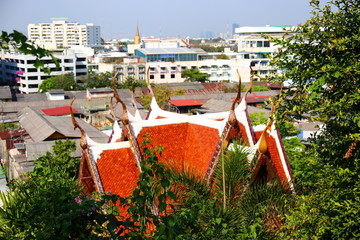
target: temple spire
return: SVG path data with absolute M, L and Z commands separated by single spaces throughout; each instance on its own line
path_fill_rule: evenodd
M 140 44 L 141 40 L 140 37 L 138 23 L 136 26 L 136 32 L 134 40 L 134 44 Z

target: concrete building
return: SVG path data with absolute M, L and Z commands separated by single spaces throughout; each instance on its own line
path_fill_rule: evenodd
M 274 37 L 281 37 L 285 34 L 289 34 L 288 31 L 291 30 L 291 27 L 281 26 L 265 26 L 263 27 L 244 27 L 236 28 L 235 31 L 238 36 L 237 40 L 238 42 L 238 58 L 241 59 L 248 69 L 252 68 L 257 76 L 254 80 L 260 80 L 264 78 L 273 71 L 276 71 L 276 69 L 269 67 L 269 60 L 270 62 L 269 56 L 277 51 L 279 47 L 262 36 L 263 35 L 270 35 Z
M 87 68 L 88 58 L 87 54 L 75 53 L 75 51 L 69 49 L 64 51 L 60 54 L 54 53 L 54 56 L 60 61 L 60 69 L 56 69 L 56 65 L 52 61 L 50 57 L 46 57 L 42 58 L 46 65 L 51 70 L 50 74 L 45 73 L 39 68 L 35 68 L 34 64 L 36 59 L 36 57 L 32 55 L 28 55 L 17 53 L 6 53 L 4 52 L 0 53 L 0 60 L 1 64 L 0 73 L 0 82 L 13 85 L 18 85 L 18 90 L 22 93 L 28 94 L 29 93 L 36 93 L 41 83 L 46 79 L 50 77 L 67 73 L 73 73 L 75 78 L 87 74 L 88 69 Z
M 28 27 L 28 38 L 35 43 L 40 46 L 49 49 L 55 49 L 64 48 L 75 45 L 96 46 L 101 45 L 101 36 L 100 27 L 93 24 L 89 24 L 81 25 L 76 22 L 69 22 L 65 19 L 54 19 L 51 23 L 29 24 Z

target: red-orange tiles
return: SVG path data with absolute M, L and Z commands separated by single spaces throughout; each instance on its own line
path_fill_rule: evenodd
M 107 150 L 103 151 L 100 158 L 97 162 L 98 171 L 103 185 L 104 191 L 111 191 L 115 194 L 119 195 L 124 198 L 129 197 L 132 193 L 135 188 L 136 188 L 139 177 L 139 170 L 136 161 L 132 152 L 130 148 L 121 148 L 123 149 Z
M 165 148 L 159 161 L 175 167 L 177 170 L 181 171 L 185 169 L 197 175 L 204 176 L 219 139 L 219 135 L 216 129 L 199 125 L 186 123 L 181 123 L 177 124 L 163 125 L 160 126 L 146 127 L 141 130 L 137 139 L 140 146 L 144 138 L 143 136 L 147 133 L 151 134 L 150 141 L 153 146 L 156 147 L 160 144 Z
M 266 135 L 265 135 L 268 147 L 268 151 L 269 151 L 271 157 L 271 161 L 272 161 L 276 169 L 276 171 L 280 180 L 284 183 L 287 182 L 287 178 L 284 170 L 285 169 L 283 168 L 287 166 L 283 166 L 281 160 L 279 151 L 277 147 L 275 139 L 267 133 Z

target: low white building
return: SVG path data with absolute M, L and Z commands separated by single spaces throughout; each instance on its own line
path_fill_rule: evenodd
M 54 56 L 60 61 L 60 68 L 57 70 L 55 63 L 53 63 L 50 57 L 46 57 L 42 58 L 46 66 L 51 70 L 50 74 L 45 73 L 40 68 L 36 68 L 34 65 L 36 57 L 32 55 L 27 55 L 19 53 L 9 53 L 1 52 L 0 55 L 1 66 L 0 71 L 0 82 L 7 83 L 11 83 L 14 85 L 18 85 L 18 90 L 22 93 L 28 94 L 29 93 L 36 93 L 41 83 L 46 79 L 52 76 L 60 75 L 68 73 L 73 73 L 75 78 L 87 74 L 88 70 L 88 58 L 87 54 L 77 53 L 73 50 L 69 49 L 61 53 L 63 54 L 54 53 Z

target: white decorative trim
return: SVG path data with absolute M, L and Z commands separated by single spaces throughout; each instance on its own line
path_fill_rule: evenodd
M 284 171 L 286 175 L 288 182 L 292 191 L 294 192 L 294 188 L 293 184 L 291 180 L 292 180 L 288 167 L 287 162 L 285 158 L 285 154 L 284 150 L 280 141 L 278 132 L 276 128 L 275 121 L 274 121 L 271 126 L 271 131 L 270 135 L 275 139 L 276 144 Z
M 117 140 L 121 138 L 122 134 L 122 130 L 119 125 L 117 121 L 114 121 L 113 130 L 112 136 L 111 137 L 111 141 L 109 142 L 113 143 L 117 141 Z
M 96 163 L 99 158 L 101 154 L 104 150 L 111 150 L 123 148 L 128 148 L 130 147 L 130 143 L 128 141 L 109 143 L 98 143 L 94 141 L 86 135 L 86 139 L 88 144 L 90 154 L 94 162 Z
M 249 143 L 250 146 L 254 146 L 254 141 L 252 133 L 251 125 L 248 118 L 247 113 L 247 104 L 244 96 L 241 101 L 234 111 L 236 116 L 237 120 L 244 125 Z

